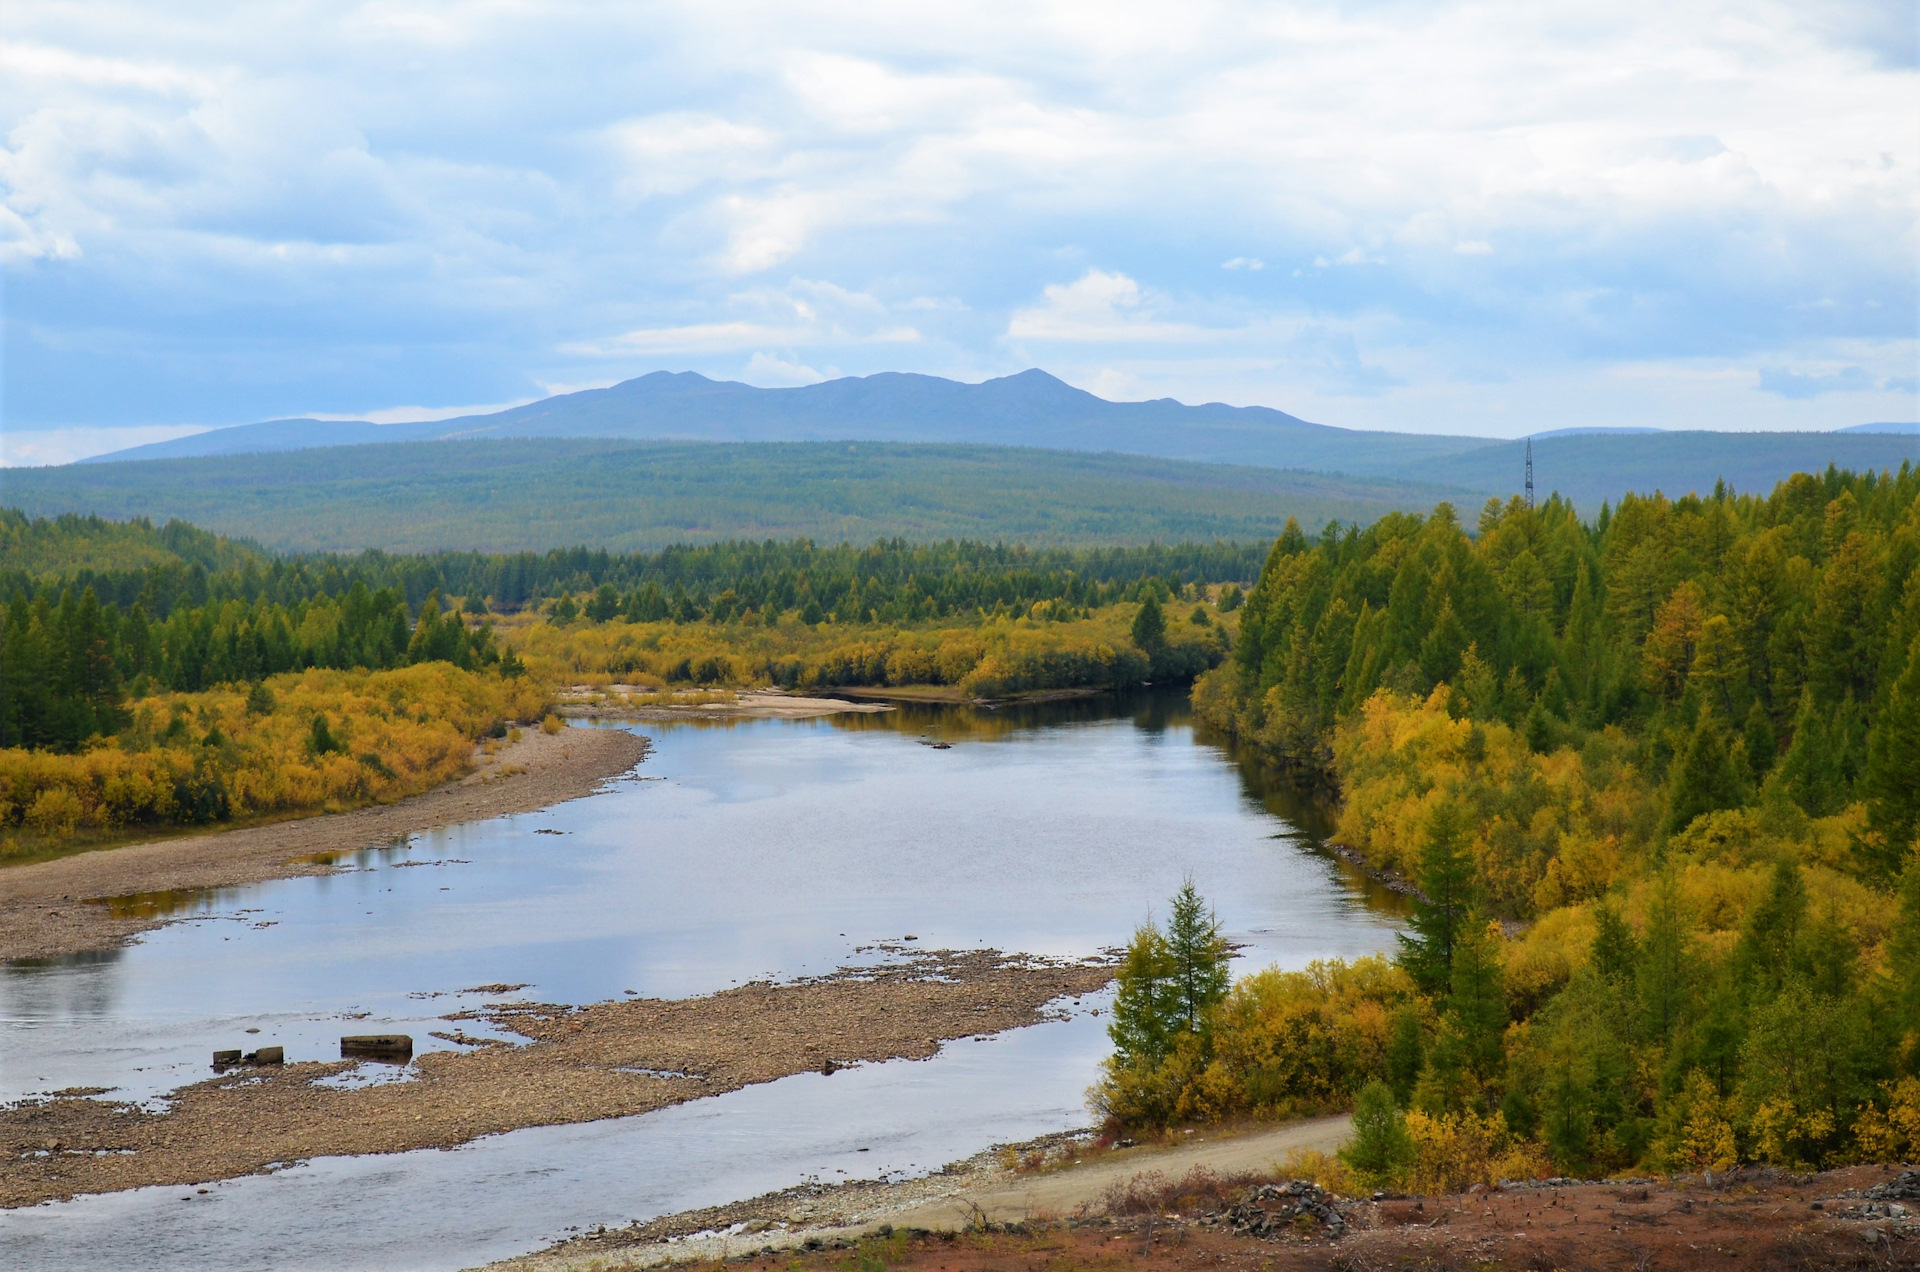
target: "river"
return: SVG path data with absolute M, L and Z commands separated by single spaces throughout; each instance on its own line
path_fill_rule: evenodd
M 1240 948 L 1238 970 L 1367 953 L 1392 944 L 1394 901 L 1319 848 L 1313 806 L 1196 732 L 1181 695 L 1144 693 L 1018 708 L 911 707 L 883 715 L 635 726 L 655 747 L 635 776 L 552 810 L 438 831 L 360 854 L 350 874 L 143 902 L 189 916 L 122 950 L 0 970 L 0 1097 L 13 1099 L 81 1085 L 149 1101 L 203 1076 L 215 1047 L 283 1044 L 290 1059 L 334 1058 L 341 1032 L 409 1031 L 424 1046 L 440 1015 L 519 984 L 535 1000 L 584 1003 L 626 995 L 695 996 L 751 979 L 817 974 L 873 958 L 881 942 L 1080 956 L 1121 944 L 1190 874 Z M 0 1213 L 0 1265 L 26 1267 L 461 1268 L 535 1248 L 568 1232 L 743 1197 L 804 1181 L 921 1172 L 992 1145 L 1086 1124 L 1084 1095 L 1106 1046 L 1091 1000 L 1068 1020 L 949 1045 L 934 1060 L 862 1066 L 831 1078 L 809 1074 L 640 1117 L 498 1135 L 455 1150 L 321 1161 L 195 1191 L 160 1187 Z M 370 1064 L 349 1081 L 405 1076 Z

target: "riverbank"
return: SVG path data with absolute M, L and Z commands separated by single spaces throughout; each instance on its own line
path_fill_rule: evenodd
M 155 902 L 283 878 L 332 873 L 334 857 L 438 827 L 536 810 L 586 795 L 642 762 L 648 750 L 646 740 L 623 730 L 566 729 L 554 735 L 527 728 L 519 741 L 475 749 L 473 771 L 464 778 L 396 803 L 238 829 L 135 844 L 0 869 L 0 961 L 52 957 L 115 947 L 168 921 L 164 904 L 138 904 L 137 898 Z M 109 899 L 135 898 L 135 904 L 108 904 Z
M 805 719 L 844 713 L 878 713 L 895 709 L 888 703 L 854 702 L 839 698 L 789 694 L 779 689 L 654 691 L 642 686 L 614 683 L 601 688 L 576 685 L 556 695 L 556 710 L 566 717 L 660 722 L 697 719 Z
M 831 1073 L 849 1065 L 931 1057 L 945 1041 L 1000 1032 L 1058 1017 L 1057 1002 L 1096 992 L 1110 981 L 1113 967 L 1104 960 L 1062 963 L 982 951 L 917 951 L 893 946 L 882 964 L 786 984 L 759 983 L 687 1000 L 631 999 L 579 1007 L 503 1002 L 449 1016 L 446 1037 L 463 1048 L 417 1056 L 406 1080 L 353 1088 L 321 1084 L 356 1065 L 332 1059 L 236 1070 L 170 1093 L 164 1113 L 75 1094 L 0 1108 L 0 1208 L 160 1184 L 189 1185 L 268 1171 L 309 1158 L 443 1148 L 514 1129 L 629 1116 L 807 1071 Z M 461 1023 L 478 1020 L 526 1040 L 517 1044 L 465 1035 Z
M 944 1232 L 1102 1211 L 1108 1197 L 1144 1178 L 1177 1179 L 1197 1170 L 1223 1176 L 1272 1175 L 1295 1152 L 1334 1153 L 1350 1134 L 1351 1118 L 1341 1115 L 1278 1124 L 1199 1130 L 1174 1143 L 1102 1148 L 1086 1133 L 1051 1136 L 1025 1144 L 993 1148 L 924 1176 L 900 1181 L 857 1181 L 836 1185 L 808 1184 L 760 1197 L 580 1236 L 534 1254 L 490 1265 L 494 1272 L 586 1272 L 720 1261 L 752 1251 L 797 1252 L 824 1244 L 861 1241 L 885 1229 Z

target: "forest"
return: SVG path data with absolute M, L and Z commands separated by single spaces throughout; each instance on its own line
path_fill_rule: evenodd
M 1168 949 L 1205 950 L 1206 923 L 1180 912 L 1171 934 L 1149 926 L 1135 940 L 1121 988 L 1156 1027 L 1121 1031 L 1098 1098 L 1116 1124 L 1148 1125 L 1354 1107 L 1357 1133 L 1340 1166 L 1365 1187 L 1455 1188 L 1508 1176 L 1714 1169 L 1752 1161 L 1800 1169 L 1920 1154 L 1920 473 L 1905 465 L 1897 474 L 1799 474 L 1764 496 L 1628 497 L 1587 523 L 1561 502 L 1489 501 L 1469 533 L 1450 507 L 1308 537 L 1293 526 L 1275 543 L 1246 603 L 1233 656 L 1195 685 L 1195 711 L 1338 801 L 1336 848 L 1413 894 L 1413 921 L 1396 954 L 1183 989 Z

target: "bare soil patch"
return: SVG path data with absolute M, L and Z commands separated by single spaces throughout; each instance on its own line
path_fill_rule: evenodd
M 678 1263 L 798 1272 L 995 1272 L 1012 1267 L 1032 1272 L 1190 1272 L 1199 1267 L 1231 1272 L 1385 1272 L 1389 1269 L 1457 1272 L 1647 1272 L 1720 1267 L 1768 1272 L 1822 1268 L 1874 1270 L 1920 1267 L 1920 1203 L 1907 1203 L 1904 1216 L 1865 1195 L 1897 1174 L 1898 1167 L 1868 1166 L 1805 1177 L 1763 1170 L 1699 1177 L 1510 1187 L 1453 1196 L 1338 1200 L 1341 1235 L 1311 1214 L 1252 1233 L 1238 1223 L 1257 1208 L 1311 1210 L 1275 1193 L 1312 1194 L 1312 1188 L 1246 1189 L 1234 1206 L 1179 1210 L 1149 1206 L 1141 1213 L 1106 1214 L 1101 1206 L 999 1222 L 978 1213 L 941 1229 L 895 1222 L 838 1230 L 813 1230 L 750 1222 L 689 1242 L 629 1245 L 626 1230 L 588 1234 L 546 1253 L 499 1265 L 529 1272 L 592 1268 L 600 1272 Z
M 535 810 L 592 793 L 601 783 L 630 770 L 646 756 L 647 741 L 623 730 L 568 729 L 552 735 L 528 728 L 519 742 L 498 745 L 494 755 L 476 747 L 475 770 L 463 779 L 395 803 L 227 831 L 99 850 L 0 870 L 0 960 L 51 957 L 115 946 L 168 921 L 165 904 L 105 904 L 107 898 L 164 898 L 303 875 L 324 875 L 336 869 L 327 858 L 442 826 Z
M 628 1116 L 794 1074 L 899 1058 L 930 1058 L 946 1040 L 997 1032 L 1057 1016 L 1050 1003 L 1100 990 L 1113 976 L 1108 962 L 1058 963 L 985 951 L 902 952 L 889 964 L 788 984 L 751 984 L 708 997 L 676 1001 L 637 999 L 581 1007 L 500 1003 L 447 1020 L 481 1019 L 528 1039 L 524 1045 L 482 1044 L 467 1052 L 433 1052 L 414 1060 L 414 1080 L 350 1089 L 315 1084 L 352 1066 L 344 1061 L 309 1062 L 231 1072 L 174 1092 L 163 1114 L 91 1098 L 53 1098 L 0 1108 L 0 1208 L 155 1184 L 190 1184 L 260 1172 L 314 1156 L 394 1152 L 449 1146 L 512 1129 Z

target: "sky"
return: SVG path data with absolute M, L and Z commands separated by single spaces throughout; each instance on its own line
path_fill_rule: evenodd
M 1814 430 L 1920 417 L 1920 84 L 1912 3 L 1690 3 L 1686 0 L 1166 4 L 977 0 L 964 5 L 667 3 L 11 0 L 0 13 L 0 454 L 9 463 L 49 463 L 218 425 L 294 415 L 400 421 L 463 414 L 669 368 L 772 386 L 897 370 L 979 380 L 1037 366 L 1104 397 L 1260 404 L 1342 427 L 1513 436 L 1571 426 Z

